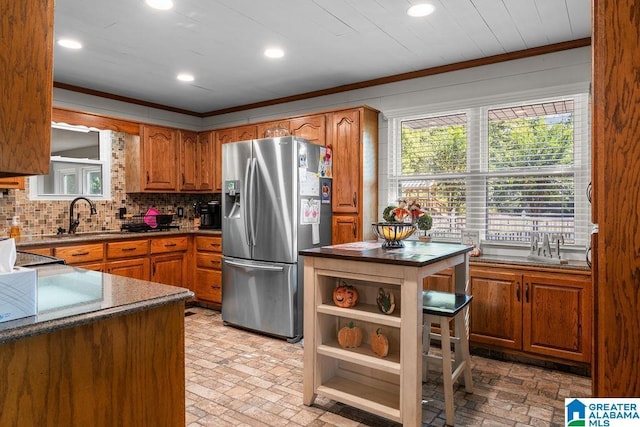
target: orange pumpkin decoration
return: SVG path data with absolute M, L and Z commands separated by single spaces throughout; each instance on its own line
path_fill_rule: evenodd
M 355 306 L 358 300 L 358 291 L 352 286 L 344 282 L 343 282 L 335 288 L 334 287 L 333 294 L 333 301 L 336 306 L 346 308 L 350 308 Z
M 386 357 L 389 349 L 389 345 L 387 337 L 381 334 L 381 328 L 378 328 L 376 331 L 371 333 L 370 342 L 371 348 L 373 353 L 380 357 Z
M 338 333 L 338 341 L 339 345 L 343 348 L 352 348 L 359 347 L 362 342 L 362 330 L 358 327 L 354 325 L 352 320 L 348 325 L 341 328 Z

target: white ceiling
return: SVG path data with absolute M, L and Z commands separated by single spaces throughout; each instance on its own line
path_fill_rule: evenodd
M 56 45 L 54 53 L 54 81 L 199 113 L 204 113 L 453 63 L 589 37 L 591 33 L 591 0 L 426 0 L 437 8 L 429 17 L 413 18 L 406 15 L 407 8 L 418 0 L 174 0 L 175 7 L 167 12 L 150 9 L 143 0 L 57 0 L 55 7 L 55 38 L 71 37 L 83 42 L 83 49 L 74 52 Z M 261 53 L 268 47 L 278 45 L 286 51 L 281 60 L 269 60 Z M 176 81 L 176 74 L 184 71 L 192 73 L 196 81 L 188 83 Z

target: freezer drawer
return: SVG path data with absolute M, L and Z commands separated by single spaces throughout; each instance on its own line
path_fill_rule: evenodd
M 222 318 L 225 323 L 297 341 L 302 337 L 302 289 L 298 289 L 297 270 L 297 264 L 271 263 L 247 260 L 228 257 L 223 257 L 222 270 L 223 283 L 222 290 Z

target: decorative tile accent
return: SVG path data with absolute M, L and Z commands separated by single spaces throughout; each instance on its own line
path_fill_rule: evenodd
M 73 212 L 81 213 L 81 221 L 77 232 L 119 231 L 122 223 L 118 216 L 120 206 L 126 208 L 129 214 L 143 214 L 152 206 L 164 213 L 175 212 L 178 207 L 183 207 L 185 215 L 182 219 L 176 217 L 173 224 L 188 228 L 192 227 L 194 215 L 193 203 L 197 201 L 220 200 L 220 193 L 197 194 L 168 193 L 162 194 L 125 194 L 125 133 L 112 132 L 112 136 L 111 201 L 96 200 L 97 215 L 90 215 L 89 206 L 84 202 L 78 202 Z M 0 236 L 8 235 L 11 218 L 16 215 L 20 217 L 21 231 L 22 235 L 54 235 L 59 227 L 68 229 L 70 201 L 33 201 L 29 199 L 29 180 L 27 179 L 25 190 L 9 190 L 9 194 L 0 198 Z

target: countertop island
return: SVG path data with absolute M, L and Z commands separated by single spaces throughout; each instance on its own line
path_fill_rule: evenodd
M 303 402 L 309 406 L 319 394 L 409 426 L 420 426 L 422 419 L 422 280 L 446 268 L 455 269 L 455 287 L 457 293 L 468 293 L 468 268 L 470 247 L 458 244 L 405 242 L 405 247 L 398 249 L 381 249 L 381 243 L 372 241 L 351 243 L 299 251 L 304 258 L 304 334 L 305 338 Z M 336 286 L 345 283 L 355 288 L 359 295 L 357 304 L 351 308 L 338 307 L 333 302 L 333 291 Z M 344 348 L 337 343 L 338 331 L 351 323 L 362 329 L 362 344 L 355 348 Z M 371 349 L 371 335 L 378 332 L 386 336 L 389 344 L 388 355 L 382 358 L 375 355 Z M 394 294 L 396 304 L 393 313 L 385 314 L 378 309 L 376 298 L 380 290 Z
M 0 323 L 0 375 L 3 379 L 0 386 L 0 425 L 24 426 L 177 425 L 185 425 L 184 318 L 184 302 L 194 295 L 187 289 L 54 264 L 38 267 L 38 315 Z

